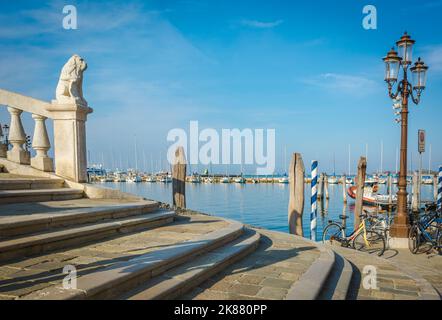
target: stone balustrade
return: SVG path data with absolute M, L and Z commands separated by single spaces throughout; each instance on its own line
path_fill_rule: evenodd
M 6 106 L 10 116 L 9 132 L 3 132 L 5 142 L 0 143 L 0 158 L 5 158 L 9 161 L 22 165 L 29 165 L 36 169 L 46 172 L 51 172 L 75 182 L 87 182 L 86 144 L 85 123 L 87 118 L 87 114 L 92 112 L 91 108 L 73 103 L 69 104 L 60 104 L 55 100 L 49 103 L 0 89 L 0 105 Z M 34 128 L 32 136 L 32 146 L 27 146 L 27 136 L 22 121 L 22 112 L 30 112 L 34 121 Z M 54 122 L 54 159 L 48 155 L 51 145 L 46 125 L 48 119 Z M 30 147 L 35 151 L 35 155 L 31 158 L 31 154 Z M 5 124 L 4 118 L 0 123 Z

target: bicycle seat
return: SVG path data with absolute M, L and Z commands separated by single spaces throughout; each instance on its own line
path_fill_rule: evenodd
M 347 219 L 349 217 L 345 215 L 340 215 L 339 218 L 343 220 Z

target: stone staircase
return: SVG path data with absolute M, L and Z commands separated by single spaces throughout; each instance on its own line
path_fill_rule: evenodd
M 169 210 L 156 201 L 126 197 L 89 198 L 85 189 L 71 187 L 62 179 L 51 177 L 45 178 L 0 174 L 0 299 L 130 299 L 134 300 L 157 299 L 391 299 L 439 299 L 438 295 L 427 281 L 384 259 L 342 248 L 328 247 L 296 236 L 245 226 L 238 222 L 188 211 L 177 213 Z M 378 289 L 363 289 L 363 270 L 366 265 L 374 265 L 378 273 Z M 62 285 L 67 275 L 66 266 L 76 269 L 76 285 L 73 289 Z

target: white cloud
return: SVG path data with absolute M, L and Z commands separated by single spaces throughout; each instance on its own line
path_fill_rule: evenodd
M 442 70 L 442 44 L 438 44 L 440 45 L 429 46 L 425 47 L 423 51 L 422 58 L 426 64 L 430 67 L 429 72 L 441 72 Z
M 370 79 L 363 76 L 343 74 L 331 73 L 325 73 L 307 79 L 303 81 L 304 83 L 328 89 L 334 89 L 346 92 L 358 93 L 362 90 L 367 92 L 372 90 L 378 87 L 378 83 L 375 81 Z
M 284 21 L 280 19 L 275 21 L 266 22 L 255 20 L 242 20 L 241 23 L 243 25 L 249 27 L 261 29 L 268 29 L 276 27 L 280 25 L 284 22 Z

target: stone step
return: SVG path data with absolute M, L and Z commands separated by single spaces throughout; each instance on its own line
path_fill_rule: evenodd
M 308 269 L 290 289 L 285 299 L 288 300 L 315 300 L 319 298 L 321 293 L 324 288 L 336 262 L 336 255 L 331 249 L 325 246 L 319 245 L 317 246 L 320 251 L 320 256 L 311 265 Z
M 16 258 L 26 256 L 41 254 L 45 252 L 77 245 L 84 243 L 101 239 L 121 233 L 126 233 L 159 226 L 172 222 L 176 214 L 171 211 L 159 211 L 156 213 L 151 213 L 133 217 L 122 218 L 107 222 L 96 223 L 83 225 L 76 227 L 25 236 L 6 240 L 0 242 L 0 261 L 10 260 Z
M 332 269 L 317 299 L 322 300 L 346 300 L 353 274 L 353 269 L 349 261 L 334 251 L 335 257 L 335 261 Z
M 229 225 L 208 233 L 196 236 L 189 240 L 171 245 L 163 246 L 153 251 L 138 256 L 127 261 L 123 261 L 112 264 L 112 265 L 77 278 L 77 289 L 64 289 L 60 283 L 31 293 L 20 298 L 25 299 L 47 299 L 51 300 L 82 299 L 116 299 L 126 292 L 136 287 L 152 278 L 162 274 L 168 270 L 187 262 L 202 254 L 223 246 L 233 241 L 242 235 L 244 231 L 243 225 L 239 222 L 227 220 Z
M 306 239 L 286 233 L 273 231 L 257 228 L 251 228 L 261 235 L 258 247 L 246 257 L 222 270 L 185 294 L 179 296 L 178 299 L 191 300 L 260 300 L 264 299 L 275 300 L 286 299 L 290 290 L 319 258 L 322 254 L 316 243 Z M 311 290 L 307 286 L 305 290 Z
M 139 300 L 157 300 L 174 299 L 185 293 L 232 264 L 241 259 L 255 250 L 259 244 L 260 234 L 252 230 L 246 229 L 243 235 L 231 243 L 202 255 L 194 260 L 179 266 L 167 272 L 144 283 L 137 288 L 121 296 L 120 299 Z
M 15 203 L 31 202 L 50 201 L 65 200 L 72 199 L 78 199 L 83 197 L 83 191 L 78 189 L 66 188 L 56 188 L 52 189 L 47 189 L 13 190 L 0 190 L 0 204 Z
M 46 212 L 33 213 L 32 210 L 36 208 L 32 204 L 20 205 L 13 205 L 0 207 L 1 214 L 6 217 L 0 219 L 0 239 L 7 237 L 29 234 L 51 229 L 95 222 L 103 220 L 120 218 L 148 213 L 158 209 L 160 203 L 153 201 L 141 201 L 117 205 L 107 205 L 103 202 L 103 206 L 95 207 L 86 207 L 73 209 L 53 211 L 53 209 Z M 47 206 L 49 203 L 37 203 L 38 206 Z M 20 214 L 26 209 L 27 214 Z
M 48 178 L 27 177 L 13 176 L 15 177 L 4 176 L 4 174 L 0 174 L 0 190 L 15 190 L 38 189 L 51 189 L 62 188 L 64 184 L 64 179 Z

